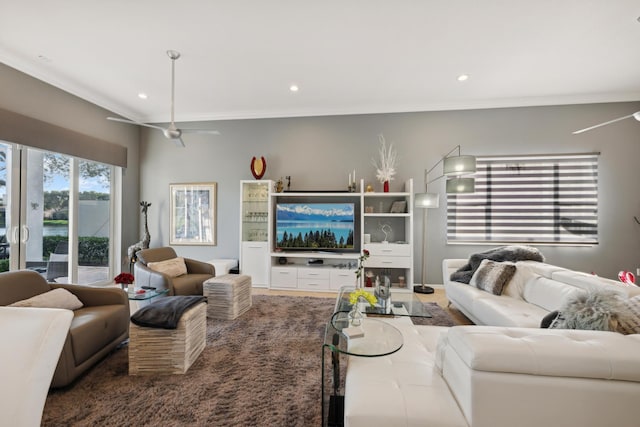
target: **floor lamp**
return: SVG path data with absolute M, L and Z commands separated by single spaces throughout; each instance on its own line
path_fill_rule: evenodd
M 417 194 L 415 200 L 415 207 L 423 209 L 423 214 L 422 259 L 421 285 L 414 286 L 414 292 L 424 294 L 430 294 L 434 293 L 434 288 L 425 285 L 426 280 L 425 273 L 427 256 L 426 258 L 427 236 L 427 213 L 428 209 L 437 208 L 439 207 L 439 195 L 436 193 L 423 193 L 421 194 Z
M 428 193 L 428 185 L 433 182 L 445 176 L 449 177 L 446 182 L 446 193 L 473 193 L 475 190 L 475 179 L 462 176 L 476 172 L 476 160 L 474 156 L 462 156 L 460 152 L 460 146 L 458 145 L 441 159 L 431 168 L 425 171 L 424 179 L 425 183 L 425 193 L 416 194 L 414 203 L 416 208 L 424 209 L 423 216 L 422 274 L 421 285 L 414 286 L 414 292 L 425 294 L 429 294 L 434 293 L 434 289 L 426 284 L 426 263 L 427 259 L 426 255 L 427 237 L 427 209 L 439 208 L 439 193 Z M 443 163 L 443 170 L 442 174 L 431 180 L 428 179 L 429 174 L 441 163 Z M 457 155 L 451 156 L 457 150 Z

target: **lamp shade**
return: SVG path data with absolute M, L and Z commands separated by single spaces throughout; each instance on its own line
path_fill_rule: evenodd
M 475 182 L 474 178 L 467 178 L 455 177 L 457 178 L 448 179 L 446 182 L 446 193 L 450 194 L 453 193 L 471 193 L 475 192 Z
M 455 156 L 449 157 L 444 158 L 443 165 L 443 175 L 461 175 L 475 173 L 476 171 L 476 159 L 474 156 L 464 155 L 459 156 Z
M 421 193 L 415 195 L 415 201 L 414 203 L 416 208 L 439 208 L 439 194 L 435 193 Z

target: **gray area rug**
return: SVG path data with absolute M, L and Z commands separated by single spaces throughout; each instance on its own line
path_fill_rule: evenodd
M 253 296 L 253 307 L 241 317 L 232 321 L 207 319 L 207 347 L 185 375 L 157 376 L 128 376 L 128 347 L 124 346 L 111 354 L 68 388 L 49 392 L 44 411 L 42 425 L 49 426 L 314 426 L 320 426 L 321 356 L 325 325 L 332 312 L 334 300 L 329 298 L 266 296 Z M 415 323 L 450 326 L 454 324 L 446 312 L 434 303 L 427 303 L 433 318 Z

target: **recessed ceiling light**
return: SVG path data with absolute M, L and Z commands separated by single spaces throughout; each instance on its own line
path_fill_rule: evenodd
M 138 93 L 138 97 L 141 99 L 146 99 L 148 98 L 147 94 L 140 92 L 142 93 Z
M 297 92 L 299 91 L 299 87 L 297 85 L 293 84 L 289 87 L 289 90 L 292 92 Z
M 468 80 L 469 79 L 469 75 L 465 74 L 462 74 L 457 77 L 457 80 L 461 82 L 464 81 Z

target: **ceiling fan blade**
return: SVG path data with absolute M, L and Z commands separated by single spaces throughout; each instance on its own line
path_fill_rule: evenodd
M 182 132 L 185 133 L 208 134 L 220 135 L 220 132 L 216 130 L 196 129 L 181 129 Z
M 586 128 L 579 130 L 573 132 L 573 134 L 578 134 L 595 129 L 596 128 L 611 124 L 628 118 L 634 117 L 636 113 L 633 114 L 618 118 L 602 123 Z
M 171 139 L 177 147 L 185 147 L 185 145 L 184 141 L 180 138 L 173 138 L 175 139 Z
M 157 126 L 140 122 L 134 121 L 135 120 L 124 119 L 112 117 L 107 117 L 108 120 L 126 123 L 130 124 L 134 124 L 151 128 L 157 129 L 163 131 L 164 131 L 164 128 Z

